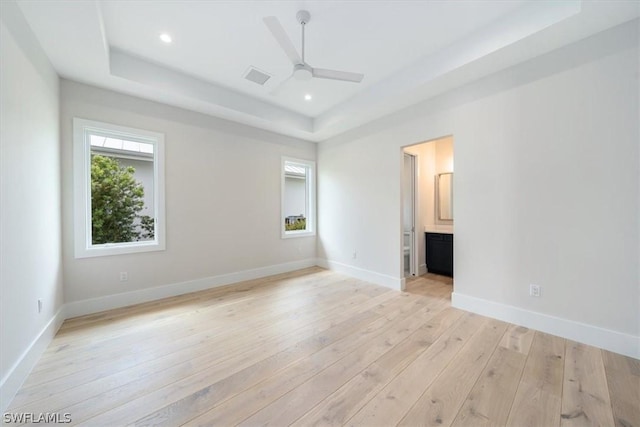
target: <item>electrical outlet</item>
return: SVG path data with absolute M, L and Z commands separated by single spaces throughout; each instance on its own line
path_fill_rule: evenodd
M 128 273 L 126 272 L 120 272 L 120 282 L 124 282 L 128 281 Z
M 535 297 L 540 297 L 541 295 L 541 288 L 539 285 L 531 284 L 530 285 L 530 296 Z
M 37 302 L 38 309 L 38 313 L 41 313 L 43 308 L 43 301 L 42 299 L 38 299 Z

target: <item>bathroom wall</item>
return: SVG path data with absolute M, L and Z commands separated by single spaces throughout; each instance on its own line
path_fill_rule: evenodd
M 427 222 L 427 226 L 434 224 L 438 226 L 442 226 L 453 227 L 453 221 L 447 220 L 438 220 L 437 205 L 436 201 L 437 193 L 436 189 L 437 183 L 435 176 L 439 174 L 453 172 L 454 155 L 453 146 L 453 137 L 447 137 L 433 142 L 435 146 L 435 157 L 434 155 L 435 170 L 432 179 L 433 181 L 431 187 L 434 193 L 431 199 L 433 204 L 432 213 L 434 220 L 433 222 Z

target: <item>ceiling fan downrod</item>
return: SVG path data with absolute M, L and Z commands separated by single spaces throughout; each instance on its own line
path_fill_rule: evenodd
M 301 10 L 297 12 L 296 17 L 298 21 L 301 25 L 302 38 L 301 57 L 303 65 L 305 62 L 305 25 L 309 22 L 310 18 L 310 13 L 305 10 Z

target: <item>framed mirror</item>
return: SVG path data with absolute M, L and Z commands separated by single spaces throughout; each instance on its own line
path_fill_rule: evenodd
M 437 175 L 437 202 L 438 220 L 453 220 L 453 173 L 443 173 Z

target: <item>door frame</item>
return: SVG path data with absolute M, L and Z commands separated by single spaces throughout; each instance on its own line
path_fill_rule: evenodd
M 411 199 L 411 221 L 410 228 L 409 271 L 409 277 L 417 276 L 419 271 L 418 258 L 418 239 L 416 233 L 416 220 L 418 212 L 418 200 L 417 196 L 418 178 L 418 172 L 417 163 L 418 155 L 406 152 L 403 147 L 402 152 L 401 195 L 402 210 L 401 243 L 401 255 L 402 277 L 405 278 L 404 271 L 404 235 L 405 231 L 404 216 L 404 202 L 407 196 Z M 411 169 L 410 173 L 411 181 L 411 188 L 409 194 L 407 195 L 404 188 L 405 158 L 411 158 Z

